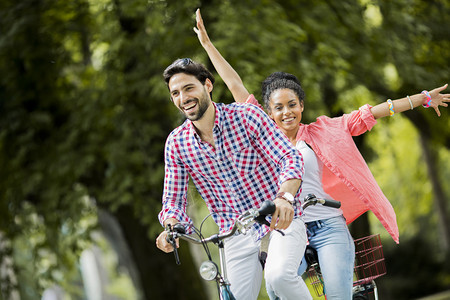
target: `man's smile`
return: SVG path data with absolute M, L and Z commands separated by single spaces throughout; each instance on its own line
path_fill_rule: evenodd
M 196 106 L 197 106 L 198 102 L 194 100 L 190 100 L 181 108 L 187 113 L 192 112 Z

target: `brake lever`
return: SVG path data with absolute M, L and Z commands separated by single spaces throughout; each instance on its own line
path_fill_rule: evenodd
M 267 217 L 263 215 L 259 215 L 259 216 L 255 218 L 255 221 L 260 224 L 263 224 L 269 227 L 270 227 L 270 223 L 264 218 Z M 285 233 L 282 231 L 278 229 L 276 229 L 274 230 L 278 232 L 283 236 L 285 236 Z
M 168 229 L 167 227 L 168 234 L 166 238 L 167 241 L 172 245 L 176 263 L 178 265 L 182 264 L 181 263 L 177 249 L 176 242 L 175 238 L 173 238 L 173 233 L 174 235 L 175 231 L 173 231 L 173 228 L 171 224 L 168 224 Z

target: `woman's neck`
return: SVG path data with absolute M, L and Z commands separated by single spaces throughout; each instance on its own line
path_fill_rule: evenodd
M 295 130 L 289 131 L 283 131 L 283 132 L 288 138 L 294 146 L 296 146 L 297 140 L 297 135 L 299 128 L 298 126 Z

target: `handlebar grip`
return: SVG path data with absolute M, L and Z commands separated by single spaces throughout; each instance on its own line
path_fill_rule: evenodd
M 178 223 L 174 225 L 173 225 L 172 229 L 174 229 L 172 230 L 178 233 L 184 234 L 186 233 L 186 229 L 185 228 L 182 224 Z
M 177 265 L 180 265 L 181 263 L 178 253 L 175 239 L 172 234 L 177 232 L 180 233 L 185 233 L 185 231 L 184 226 L 178 223 L 174 225 L 173 226 L 169 224 L 168 227 L 169 234 L 166 236 L 166 241 L 172 245 L 175 259 Z
M 323 204 L 325 206 L 336 208 L 340 208 L 341 206 L 341 202 L 339 201 L 327 199 L 326 198 Z
M 258 211 L 259 215 L 262 216 L 272 215 L 275 212 L 276 208 L 275 203 L 272 201 L 271 201 L 268 200 L 264 201 Z

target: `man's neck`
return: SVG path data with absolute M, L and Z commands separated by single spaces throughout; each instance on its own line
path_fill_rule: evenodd
M 205 112 L 201 119 L 197 120 L 198 121 L 193 121 L 193 124 L 197 132 L 202 140 L 209 143 L 210 144 L 214 147 L 213 129 L 215 122 L 215 113 L 216 115 L 215 107 L 211 102 L 210 106 L 208 108 Z

